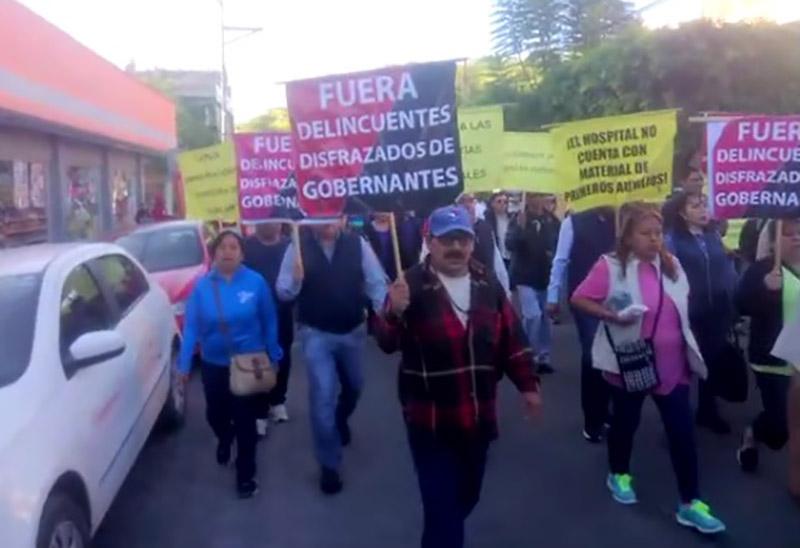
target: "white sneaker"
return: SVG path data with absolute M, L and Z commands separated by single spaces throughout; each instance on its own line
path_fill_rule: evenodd
M 283 404 L 272 406 L 269 412 L 269 417 L 273 422 L 278 423 L 287 422 L 289 419 L 288 413 L 285 405 Z
M 266 437 L 268 429 L 269 421 L 266 419 L 257 419 L 256 422 L 257 435 L 260 438 Z

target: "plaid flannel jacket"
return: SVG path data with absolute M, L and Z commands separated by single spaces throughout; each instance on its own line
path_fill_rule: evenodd
M 471 304 L 466 327 L 460 322 L 453 309 L 449 295 L 430 265 L 430 257 L 424 262 L 405 272 L 410 291 L 410 305 L 400 318 L 393 316 L 387 307 L 382 315 L 376 316 L 373 330 L 380 346 L 385 353 L 402 352 L 399 376 L 399 393 L 406 422 L 413 429 L 426 431 L 444 439 L 458 442 L 474 438 L 493 439 L 497 437 L 496 388 L 498 381 L 505 373 L 521 392 L 538 392 L 539 382 L 533 368 L 532 352 L 528 346 L 520 323 L 500 283 L 475 261 L 470 264 L 471 284 Z

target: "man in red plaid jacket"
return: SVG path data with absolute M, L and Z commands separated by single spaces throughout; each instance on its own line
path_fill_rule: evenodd
M 478 502 L 489 443 L 497 437 L 496 410 L 496 385 L 505 373 L 522 394 L 529 414 L 537 415 L 540 407 L 539 383 L 534 371 L 532 355 L 521 326 L 500 283 L 471 257 L 474 245 L 474 233 L 468 213 L 462 207 L 453 206 L 438 209 L 431 215 L 427 242 L 430 252 L 424 263 L 414 266 L 391 286 L 384 313 L 376 319 L 375 334 L 382 349 L 387 353 L 402 352 L 399 379 L 399 392 L 424 508 L 423 548 L 462 548 L 464 541 L 464 521 Z

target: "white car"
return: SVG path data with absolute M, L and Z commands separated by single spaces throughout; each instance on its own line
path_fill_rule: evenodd
M 185 399 L 174 374 L 179 338 L 171 306 L 165 293 L 127 252 L 113 244 L 50 244 L 0 251 L 0 547 L 5 548 L 86 548 L 160 415 L 175 426 L 183 422 Z

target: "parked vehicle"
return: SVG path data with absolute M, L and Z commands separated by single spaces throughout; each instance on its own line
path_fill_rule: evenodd
M 185 304 L 197 280 L 207 272 L 211 261 L 205 240 L 205 228 L 201 221 L 186 221 L 180 220 L 160 223 L 144 226 L 116 240 L 117 244 L 121 246 L 138 259 L 145 268 L 167 293 L 173 306 L 174 313 L 180 329 L 182 330 L 185 310 Z
M 182 425 L 185 407 L 183 388 L 174 375 L 180 339 L 166 294 L 128 253 L 114 244 L 47 244 L 0 251 L 0 462 L 0 545 L 11 548 L 87 547 L 160 415 L 171 426 Z

